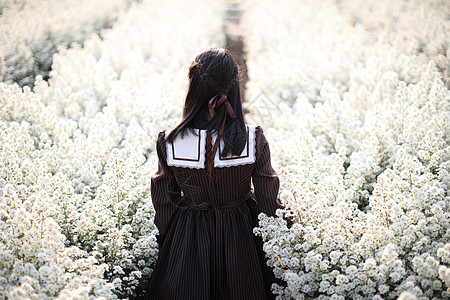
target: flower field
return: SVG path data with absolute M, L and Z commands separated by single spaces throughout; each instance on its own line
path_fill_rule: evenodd
M 248 32 L 247 41 L 250 98 L 266 99 L 265 106 L 255 101 L 248 103 L 249 117 L 265 123 L 268 138 L 271 142 L 272 158 L 281 178 L 280 196 L 287 208 L 278 215 L 293 218 L 294 225 L 288 227 L 283 219 L 260 215 L 260 225 L 254 232 L 265 240 L 264 249 L 275 272 L 287 284 L 274 287 L 279 299 L 448 299 L 450 290 L 449 250 L 450 246 L 450 202 L 449 191 L 450 151 L 449 34 L 449 2 L 431 1 L 345 1 L 301 1 L 281 2 L 274 6 L 272 1 L 251 1 L 247 3 L 245 21 Z M 270 110 L 261 119 L 261 112 L 265 107 Z
M 276 218 L 261 215 L 255 234 L 262 237 L 268 262 L 285 285 L 272 287 L 279 299 L 450 299 L 450 3 L 438 0 L 421 1 L 305 0 L 300 1 L 242 0 L 248 77 L 246 100 L 247 120 L 262 126 L 271 147 L 273 165 L 281 179 L 280 197 L 285 205 Z M 211 47 L 224 46 L 223 1 L 163 1 L 149 0 L 79 1 L 85 4 L 67 9 L 69 1 L 43 1 L 41 6 L 25 0 L 8 0 L 0 5 L 0 299 L 132 299 L 141 296 L 158 255 L 149 179 L 158 166 L 155 148 L 157 133 L 178 123 L 187 86 L 187 69 L 194 56 Z
M 108 27 L 117 19 L 118 15 L 127 9 L 133 0 L 88 1 L 84 0 L 75 2 L 66 0 L 45 0 L 41 1 L 11 0 L 6 0 L 0 3 L 0 60 L 0 81 L 7 82 L 13 81 L 22 86 L 26 85 L 31 86 L 36 75 L 47 76 L 51 68 L 53 54 L 57 52 L 59 47 L 67 48 L 73 43 L 83 43 L 90 35 L 100 32 L 103 28 Z
M 141 294 L 158 254 L 150 192 L 150 178 L 157 168 L 155 145 L 158 132 L 173 125 L 179 120 L 187 84 L 187 68 L 195 55 L 207 48 L 221 45 L 224 39 L 221 25 L 222 3 L 216 2 L 205 7 L 203 1 L 156 1 L 150 0 L 133 4 L 119 15 L 112 28 L 87 38 L 82 46 L 76 44 L 55 54 L 49 83 L 37 75 L 32 92 L 27 86 L 22 90 L 16 85 L 0 82 L 0 299 L 103 299 L 132 298 Z M 202 18 L 192 18 L 199 11 L 206 15 Z M 168 11 L 175 17 L 168 20 Z

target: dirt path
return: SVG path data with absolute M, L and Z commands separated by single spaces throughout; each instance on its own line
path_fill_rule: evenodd
M 241 25 L 241 17 L 243 12 L 240 8 L 239 2 L 233 1 L 228 1 L 226 4 L 224 20 L 224 30 L 226 37 L 226 48 L 233 53 L 239 65 L 241 74 L 241 97 L 242 101 L 245 101 L 245 86 L 248 80 L 247 73 L 245 46 L 245 37 Z

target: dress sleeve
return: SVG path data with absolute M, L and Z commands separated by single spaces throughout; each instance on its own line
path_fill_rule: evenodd
M 159 231 L 159 235 L 158 239 L 160 243 L 162 243 L 169 228 L 173 215 L 177 209 L 177 205 L 181 198 L 181 189 L 177 182 L 173 172 L 167 164 L 167 156 L 165 138 L 165 132 L 160 132 L 158 136 L 156 148 L 159 161 L 158 170 L 151 178 L 151 195 L 152 201 L 155 211 L 155 215 L 154 222 Z
M 256 158 L 252 176 L 252 178 L 257 206 L 258 210 L 270 216 L 275 216 L 276 209 L 283 207 L 279 198 L 278 199 L 279 185 L 279 178 L 275 171 L 271 165 L 271 161 L 269 144 L 264 135 L 261 126 L 255 127 L 256 133 Z

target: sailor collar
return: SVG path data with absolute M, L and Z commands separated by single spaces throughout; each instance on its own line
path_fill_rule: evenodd
M 168 166 L 201 169 L 205 169 L 206 151 L 206 143 L 207 131 L 203 129 L 194 129 L 195 134 L 188 130 L 182 138 L 181 135 L 177 135 L 172 144 L 166 141 L 167 157 L 167 162 Z M 236 156 L 230 154 L 224 157 L 220 154 L 224 146 L 223 140 L 220 140 L 219 148 L 214 157 L 214 167 L 228 167 L 255 163 L 255 157 L 256 159 L 255 136 L 255 126 L 246 125 L 247 141 L 243 150 L 240 155 Z M 212 133 L 212 144 L 214 144 L 217 138 L 217 133 Z M 168 134 L 166 130 L 166 138 Z

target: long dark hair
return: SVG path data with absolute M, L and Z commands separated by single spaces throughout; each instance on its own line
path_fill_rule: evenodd
M 189 79 L 189 87 L 184 105 L 182 121 L 168 134 L 167 141 L 171 143 L 180 132 L 183 137 L 187 129 L 191 130 L 195 135 L 193 128 L 204 129 L 214 132 L 218 132 L 226 114 L 225 104 L 217 108 L 214 116 L 209 122 L 205 116 L 208 109 L 208 101 L 213 97 L 220 94 L 225 94 L 236 115 L 235 120 L 227 116 L 222 139 L 224 142 L 224 147 L 220 154 L 226 157 L 230 152 L 234 155 L 240 155 L 246 144 L 246 129 L 243 117 L 240 92 L 239 77 L 239 69 L 237 64 L 230 52 L 222 48 L 213 48 L 204 52 L 197 56 L 190 66 L 188 75 Z

